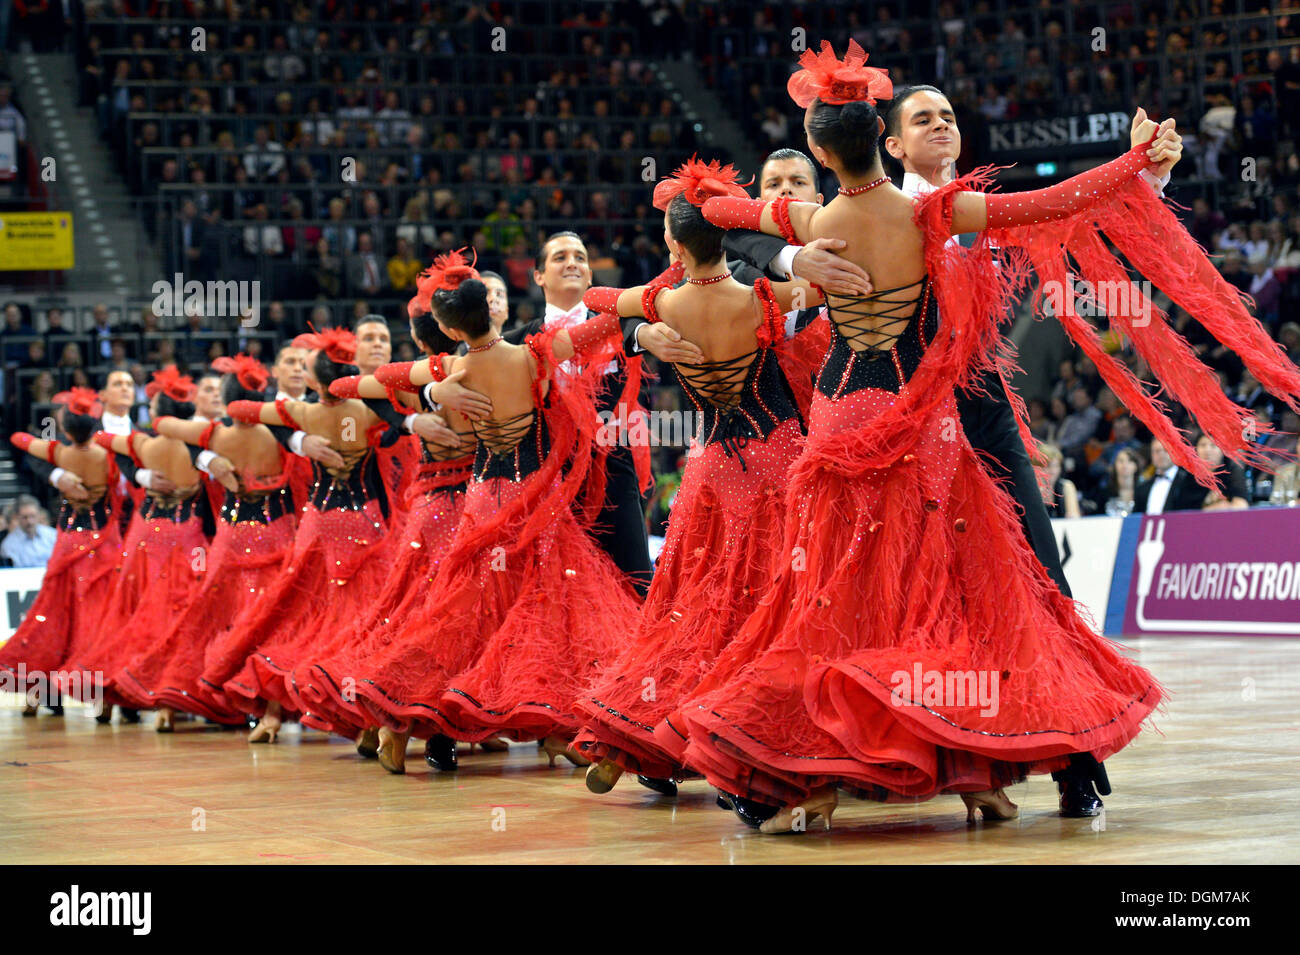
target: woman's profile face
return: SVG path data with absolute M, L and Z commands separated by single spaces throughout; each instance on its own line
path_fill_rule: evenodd
M 1062 469 L 1061 461 L 1057 458 L 1051 456 L 1047 461 L 1044 467 L 1049 483 L 1053 483 L 1060 477 Z

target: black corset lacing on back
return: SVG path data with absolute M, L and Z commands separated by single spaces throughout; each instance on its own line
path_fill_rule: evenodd
M 833 331 L 831 344 L 817 380 L 817 391 L 832 399 L 865 388 L 875 388 L 898 393 L 914 372 L 938 329 L 937 304 L 931 292 L 927 276 L 911 284 L 877 291 L 865 296 L 831 296 L 838 304 L 827 303 Z M 923 321 L 914 321 L 919 314 Z

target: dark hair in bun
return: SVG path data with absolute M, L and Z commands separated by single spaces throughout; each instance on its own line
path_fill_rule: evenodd
M 486 335 L 491 329 L 488 305 L 488 291 L 486 285 L 478 279 L 468 279 L 453 290 L 440 289 L 433 294 L 432 303 L 439 319 L 444 325 L 462 332 L 472 338 Z
M 323 389 L 328 390 L 330 384 L 337 379 L 361 374 L 358 366 L 352 363 L 344 363 L 336 362 L 329 357 L 326 350 L 322 348 L 317 352 L 313 368 L 314 375 Z
M 72 439 L 76 444 L 86 444 L 100 427 L 100 419 L 87 415 L 77 414 L 65 409 L 63 416 L 63 429 Z
M 841 106 L 826 104 L 819 99 L 815 101 L 808 125 L 809 132 L 817 145 L 833 153 L 838 158 L 846 173 L 858 175 L 870 171 L 876 161 L 878 138 L 878 113 L 874 105 L 863 101 L 850 102 Z
M 667 210 L 669 231 L 673 239 L 683 244 L 699 265 L 711 265 L 719 260 L 723 253 L 722 241 L 725 231 L 709 222 L 703 215 L 700 209 L 689 201 L 684 194 L 679 194 L 670 202 Z
M 157 406 L 157 415 L 161 417 L 168 416 L 183 419 L 191 419 L 197 410 L 195 403 L 191 401 L 180 401 L 161 391 L 156 394 Z
M 238 400 L 264 401 L 265 397 L 264 393 L 260 391 L 254 391 L 245 387 L 240 381 L 237 375 L 233 373 L 227 373 L 222 376 L 220 389 L 221 399 L 224 406 Z

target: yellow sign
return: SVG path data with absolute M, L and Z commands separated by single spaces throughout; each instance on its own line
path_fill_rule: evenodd
M 74 264 L 73 217 L 71 212 L 0 212 L 0 271 L 56 270 L 71 269 Z

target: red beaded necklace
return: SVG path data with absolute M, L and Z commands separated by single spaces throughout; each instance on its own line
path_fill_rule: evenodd
M 842 186 L 839 189 L 839 194 L 846 196 L 855 196 L 871 190 L 885 183 L 890 181 L 888 176 L 883 176 L 875 180 L 868 183 L 846 188 Z
M 472 353 L 485 351 L 489 349 L 499 342 L 503 340 L 503 336 L 498 336 L 486 344 L 479 346 L 472 346 L 468 347 L 468 352 Z
M 686 280 L 689 284 L 698 285 L 708 285 L 717 283 L 731 276 L 732 273 L 728 270 L 716 276 L 702 279 L 687 278 Z

